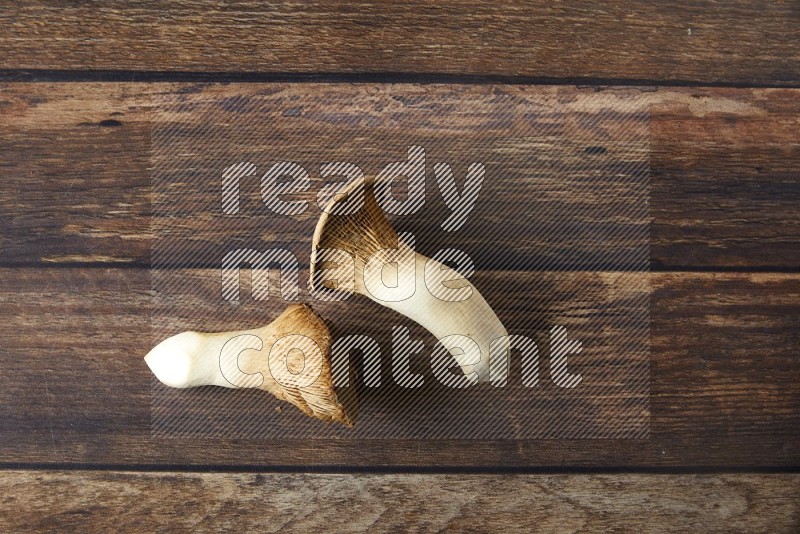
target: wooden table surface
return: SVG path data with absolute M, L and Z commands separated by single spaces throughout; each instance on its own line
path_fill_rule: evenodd
M 0 2 L 0 360 L 1 530 L 140 529 L 392 530 L 608 530 L 796 532 L 800 527 L 800 51 L 800 8 L 796 2 L 577 2 L 505 1 L 270 3 L 179 0 L 168 2 Z M 375 113 L 378 129 L 395 112 L 411 122 L 423 110 L 494 90 L 541 95 L 596 92 L 629 95 L 646 102 L 650 115 L 650 272 L 642 273 L 650 298 L 650 430 L 647 439 L 432 440 L 416 439 L 162 439 L 151 432 L 151 375 L 141 358 L 151 348 L 153 209 L 151 146 L 155 99 L 170 95 L 206 95 L 220 89 L 241 93 L 291 93 L 324 101 L 335 91 L 358 103 L 391 91 L 398 108 Z M 343 127 L 323 120 L 303 122 L 296 139 L 319 136 L 320 146 L 335 142 Z M 177 265 L 180 274 L 204 285 L 219 274 L 206 266 Z M 567 291 L 581 273 L 549 273 L 552 291 Z M 480 277 L 489 286 L 511 268 L 495 264 Z M 216 239 L 197 230 L 197 244 Z M 450 123 L 454 137 L 464 128 Z M 497 311 L 510 314 L 511 302 Z

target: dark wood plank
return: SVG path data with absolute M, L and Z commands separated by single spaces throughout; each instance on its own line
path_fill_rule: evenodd
M 795 532 L 800 524 L 800 508 L 797 497 L 800 486 L 799 475 L 481 475 L 345 475 L 202 473 L 157 473 L 85 471 L 5 471 L 0 474 L 0 486 L 4 495 L 0 525 L 5 531 L 87 529 L 92 531 L 149 530 L 157 524 L 168 524 L 171 530 L 228 530 L 306 532 L 311 531 L 388 531 L 415 528 L 428 531 L 578 532 L 616 530 L 678 532 L 701 530 L 705 532 Z
M 650 437 L 636 440 L 521 440 L 287 439 L 165 438 L 153 435 L 151 424 L 151 375 L 141 358 L 156 342 L 148 317 L 153 305 L 149 271 L 134 269 L 74 268 L 27 269 L 3 269 L 0 299 L 3 374 L 0 378 L 0 448 L 4 463 L 212 466 L 376 466 L 548 467 L 739 466 L 797 466 L 800 460 L 800 369 L 797 365 L 800 278 L 797 274 L 665 273 L 651 275 Z M 516 309 L 533 320 L 531 307 L 514 308 L 517 298 L 497 304 L 502 317 Z M 250 312 L 256 325 L 269 320 L 278 301 L 266 301 L 261 313 Z M 192 275 L 218 282 L 219 273 L 210 270 Z M 180 313 L 167 328 L 184 329 Z M 353 313 L 364 324 L 373 320 L 367 313 Z M 271 409 L 276 403 L 265 396 L 265 406 Z M 495 275 L 485 272 L 484 283 Z M 370 307 L 354 301 L 354 308 Z
M 268 158 L 277 139 L 283 154 L 312 149 L 333 151 L 353 140 L 353 146 L 394 136 L 393 124 L 419 124 L 403 134 L 423 140 L 443 129 L 457 141 L 471 135 L 502 136 L 502 125 L 475 133 L 475 124 L 492 121 L 490 97 L 497 94 L 523 108 L 525 100 L 561 99 L 568 101 L 593 90 L 566 87 L 291 84 L 247 84 L 243 85 L 42 83 L 38 84 L 7 84 L 0 89 L 0 142 L 2 146 L 0 202 L 5 217 L 0 220 L 0 262 L 6 265 L 80 262 L 149 264 L 152 239 L 149 171 L 150 103 L 154 97 L 182 95 L 189 102 L 215 95 L 267 99 L 278 114 L 295 109 L 296 98 L 317 102 L 316 111 L 299 115 L 291 133 L 268 140 L 255 140 L 252 149 Z M 800 93 L 791 89 L 605 89 L 612 96 L 641 99 L 651 107 L 651 258 L 654 269 L 686 268 L 793 269 L 800 265 L 800 230 L 796 207 L 800 201 L 800 143 Z M 429 109 L 448 109 L 469 99 L 477 115 L 468 117 L 442 112 L 432 124 Z M 180 224 L 194 231 L 193 242 L 205 246 L 221 237 L 195 228 L 189 218 Z M 306 239 L 319 210 L 314 206 L 302 226 L 292 226 Z M 354 161 L 386 164 L 386 156 L 373 150 Z M 270 238 L 296 243 L 298 234 L 273 231 Z M 369 137 L 358 142 L 361 124 L 370 124 Z M 502 214 L 515 207 L 501 204 L 491 206 Z M 494 262 L 495 257 L 489 249 L 482 255 Z M 216 207 L 218 202 L 210 197 L 201 200 Z M 463 233 L 455 233 L 453 239 L 467 239 Z M 425 220 L 414 224 L 424 230 Z
M 649 432 L 649 373 L 648 318 L 649 276 L 645 273 L 533 272 L 479 272 L 471 277 L 511 334 L 522 335 L 536 343 L 540 359 L 538 366 L 523 369 L 521 352 L 513 352 L 506 385 L 501 388 L 485 384 L 465 389 L 446 388 L 432 373 L 430 356 L 434 345 L 433 336 L 403 316 L 379 308 L 366 298 L 353 298 L 343 302 L 322 302 L 306 291 L 307 271 L 301 271 L 298 301 L 309 303 L 329 323 L 334 340 L 352 334 L 368 336 L 380 344 L 380 387 L 367 387 L 359 377 L 366 375 L 364 363 L 356 356 L 351 359 L 350 386 L 339 393 L 349 400 L 356 428 L 318 424 L 294 410 L 275 412 L 276 403 L 254 390 L 236 396 L 219 387 L 188 393 L 154 384 L 152 393 L 153 433 L 160 437 L 183 438 L 225 437 L 243 439 L 347 439 L 360 441 L 377 439 L 430 440 L 456 439 L 491 440 L 646 438 Z M 254 300 L 245 274 L 240 303 L 233 307 L 221 297 L 220 270 L 152 270 L 154 305 L 151 313 L 152 339 L 159 340 L 193 328 L 216 332 L 240 329 L 244 325 L 260 326 L 287 306 L 274 284 L 268 300 Z M 581 372 L 581 386 L 569 391 L 555 385 L 550 368 L 550 327 L 565 327 L 569 338 L 581 340 L 580 364 L 570 364 L 571 372 Z M 393 360 L 417 351 L 393 346 L 392 333 L 395 327 L 408 328 L 410 337 L 423 343 L 424 348 L 409 357 L 410 369 L 423 380 L 421 385 L 412 389 L 398 385 Z M 523 385 L 523 372 L 539 372 L 536 387 Z
M 794 2 L 752 2 L 741 0 L 723 3 L 682 1 L 665 4 L 634 0 L 613 3 L 557 2 L 509 0 L 489 3 L 465 0 L 438 2 L 416 1 L 397 3 L 342 1 L 319 3 L 202 2 L 195 0 L 176 0 L 168 2 L 106 2 L 102 7 L 56 2 L 6 2 L 0 12 L 0 69 L 23 69 L 310 73 L 440 73 L 558 78 L 585 78 L 751 84 L 797 84 L 800 80 L 800 56 L 795 45 L 800 39 L 800 15 Z
M 123 262 L 141 261 L 150 256 L 150 177 L 147 168 L 148 163 L 150 127 L 146 107 L 150 100 L 145 86 L 122 84 L 94 84 L 90 97 L 83 85 L 44 84 L 21 87 L 5 85 L 0 92 L 0 105 L 3 158 L 0 162 L 3 183 L 0 187 L 0 203 L 4 214 L 0 239 L 3 261 L 36 262 L 60 261 Z M 56 94 L 62 95 L 54 108 Z M 69 251 L 63 257 L 57 250 Z M 108 98 L 96 98 L 106 92 Z

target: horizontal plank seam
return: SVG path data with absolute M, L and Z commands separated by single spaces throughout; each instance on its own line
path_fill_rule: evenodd
M 0 471 L 28 470 L 33 471 L 119 471 L 165 473 L 171 472 L 182 473 L 302 473 L 333 474 L 539 474 L 661 474 L 665 475 L 688 474 L 791 474 L 800 473 L 800 465 L 788 466 L 750 466 L 746 465 L 706 466 L 590 466 L 586 467 L 576 466 L 425 466 L 357 466 L 335 465 L 199 465 L 161 464 L 104 464 L 82 463 L 34 463 L 4 462 L 0 465 Z
M 340 73 L 330 72 L 308 73 L 232 71 L 156 71 L 118 70 L 74 70 L 2 69 L 0 73 L 0 82 L 221 82 L 254 83 L 277 82 L 290 83 L 394 83 L 437 84 L 465 84 L 470 85 L 493 84 L 527 85 L 626 86 L 690 87 L 711 87 L 753 89 L 764 88 L 776 88 L 785 89 L 800 88 L 800 77 L 791 81 L 781 81 L 770 83 L 748 82 L 704 81 L 676 79 L 568 77 L 547 77 L 488 75 L 465 75 L 441 73 L 366 72 L 360 73 Z
M 800 266 L 793 267 L 781 266 L 724 266 L 659 265 L 650 267 L 649 273 L 756 273 L 795 274 L 800 273 Z M 149 264 L 135 261 L 128 262 L 122 261 L 96 262 L 68 262 L 0 262 L 0 269 L 64 269 L 81 268 L 146 270 L 157 269 Z M 571 272 L 575 273 L 586 272 L 619 272 L 623 273 L 640 272 L 627 269 L 617 269 L 609 268 L 600 270 L 580 268 L 573 269 L 553 267 L 544 270 L 551 272 Z M 216 270 L 221 267 L 207 266 L 179 266 L 162 267 L 159 269 L 179 270 L 184 269 L 203 270 Z M 515 272 L 521 269 L 492 268 L 487 270 L 495 272 L 502 272 L 506 271 Z

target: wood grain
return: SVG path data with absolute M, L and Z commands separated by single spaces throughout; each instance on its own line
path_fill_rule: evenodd
M 173 0 L 166 2 L 0 2 L 0 79 L 296 80 L 303 83 L 221 87 L 202 83 L 13 83 L 0 85 L 0 260 L 0 305 L 0 511 L 0 530 L 151 530 L 153 518 L 169 530 L 406 530 L 413 525 L 425 530 L 797 532 L 800 527 L 798 475 L 308 475 L 307 470 L 418 469 L 512 470 L 797 468 L 800 461 L 800 369 L 797 364 L 800 274 L 669 272 L 676 270 L 796 271 L 800 265 L 800 94 L 797 89 L 752 89 L 747 86 L 796 87 L 800 84 L 800 11 L 795 2 L 649 2 L 641 0 L 608 3 L 503 1 L 270 3 Z M 390 113 L 418 120 L 420 109 L 456 103 L 471 91 L 532 96 L 575 94 L 573 86 L 493 86 L 496 81 L 593 84 L 578 91 L 643 94 L 651 109 L 652 261 L 651 290 L 651 432 L 645 440 L 357 440 L 171 439 L 152 434 L 152 378 L 140 359 L 163 332 L 194 326 L 197 312 L 218 326 L 228 321 L 210 305 L 180 311 L 153 330 L 149 320 L 156 298 L 148 272 L 153 236 L 150 142 L 153 97 L 181 95 L 200 97 L 218 91 L 284 96 L 350 95 L 353 105 L 388 134 Z M 545 312 L 566 313 L 570 286 L 584 273 L 546 274 L 546 287 L 561 291 L 546 307 L 504 306 L 518 324 L 545 321 Z M 313 118 L 303 116 L 297 139 L 317 136 L 320 147 L 340 141 L 348 118 L 330 107 Z M 296 470 L 294 474 L 146 472 L 164 469 Z M 385 82 L 459 82 L 446 85 L 307 83 L 316 80 Z M 177 272 L 211 288 L 214 273 L 186 270 Z M 254 306 L 244 309 L 248 321 L 261 322 L 272 308 Z M 445 112 L 439 126 L 462 132 L 464 124 Z M 608 289 L 607 279 L 620 273 L 596 273 L 590 287 Z M 74 471 L 19 471 L 25 466 L 78 468 Z M 658 84 L 737 86 L 664 89 Z M 91 471 L 95 465 L 144 471 Z M 369 327 L 368 312 L 349 326 Z M 651 85 L 624 89 L 597 84 Z M 367 113 L 377 102 L 386 112 Z
M 540 362 L 532 370 L 539 377 L 535 386 L 525 386 L 521 352 L 513 351 L 506 385 L 501 388 L 486 384 L 464 389 L 447 388 L 433 375 L 430 356 L 436 341 L 431 334 L 399 314 L 378 307 L 368 299 L 355 297 L 343 302 L 322 302 L 306 291 L 307 271 L 301 271 L 298 302 L 306 302 L 329 323 L 334 340 L 350 335 L 368 336 L 380 344 L 380 387 L 367 387 L 361 379 L 366 373 L 362 357 L 350 355 L 350 384 L 338 393 L 351 399 L 349 413 L 357 422 L 352 430 L 338 425 L 321 425 L 290 408 L 276 413 L 276 404 L 256 390 L 238 395 L 217 387 L 187 392 L 154 384 L 152 396 L 153 432 L 160 437 L 183 438 L 225 437 L 243 439 L 401 439 L 440 440 L 447 439 L 518 440 L 543 439 L 645 439 L 649 431 L 649 323 L 648 319 L 649 277 L 647 273 L 531 272 L 480 272 L 471 277 L 509 332 L 536 342 Z M 155 295 L 151 315 L 153 343 L 190 329 L 218 332 L 258 326 L 279 314 L 288 303 L 281 299 L 276 283 L 271 285 L 269 300 L 254 300 L 244 273 L 240 303 L 234 307 L 221 298 L 220 270 L 155 270 L 151 271 Z M 551 345 L 549 330 L 554 326 L 565 328 L 570 339 L 582 340 L 580 359 L 568 365 L 571 373 L 581 373 L 581 386 L 569 391 L 555 385 L 550 367 Z M 409 356 L 409 368 L 423 381 L 417 388 L 399 386 L 394 362 L 403 355 Z M 394 328 L 407 328 L 410 338 L 425 344 L 419 351 L 400 347 L 392 341 Z M 264 359 L 260 372 L 269 373 Z
M 206 438 L 170 439 L 151 434 L 151 375 L 141 358 L 154 344 L 149 317 L 153 300 L 148 270 L 96 268 L 3 269 L 0 302 L 3 370 L 0 380 L 0 446 L 3 463 L 206 466 L 226 465 L 254 469 L 282 466 L 406 467 L 417 466 L 455 466 L 481 468 L 703 466 L 797 466 L 800 455 L 800 377 L 797 364 L 800 276 L 793 274 L 660 273 L 651 275 L 650 437 L 642 440 L 351 440 L 345 439 L 283 440 Z M 509 313 L 510 300 L 497 313 Z M 172 327 L 182 329 L 180 315 Z M 537 313 L 522 306 L 519 313 Z M 205 275 L 215 280 L 219 273 L 210 272 Z M 265 398 L 267 408 L 276 404 Z
M 4 153 L 0 168 L 4 179 L 0 189 L 0 205 L 7 216 L 0 220 L 0 262 L 6 265 L 61 263 L 125 263 L 148 266 L 152 241 L 149 149 L 152 99 L 177 96 L 191 101 L 210 95 L 260 95 L 274 103 L 277 113 L 296 111 L 292 98 L 335 99 L 311 113 L 299 114 L 293 131 L 280 136 L 283 151 L 306 149 L 335 150 L 347 139 L 361 139 L 360 121 L 368 121 L 375 139 L 397 136 L 392 124 L 421 124 L 403 135 L 424 139 L 443 128 L 456 138 L 499 135 L 497 128 L 474 133 L 475 119 L 444 113 L 431 125 L 429 109 L 445 109 L 469 97 L 476 106 L 487 105 L 487 95 L 495 94 L 516 101 L 575 97 L 592 90 L 567 87 L 428 85 L 249 84 L 226 86 L 200 84 L 60 83 L 16 84 L 0 86 L 0 140 Z M 651 107 L 651 258 L 653 269 L 794 269 L 800 266 L 800 228 L 795 208 L 800 202 L 800 143 L 800 94 L 798 90 L 613 88 L 604 90 L 612 96 L 643 99 Z M 218 242 L 220 236 L 199 230 L 188 220 L 181 223 L 199 245 Z M 271 239 L 296 242 L 298 235 L 271 232 Z M 476 252 L 487 261 L 496 261 L 491 249 Z M 311 229 L 317 212 L 310 212 L 303 231 Z M 500 214 L 518 208 L 500 203 L 495 207 Z M 366 160 L 380 160 L 373 150 Z M 346 110 L 337 107 L 346 96 Z M 214 198 L 202 200 L 217 206 Z
M 339 475 L 216 473 L 160 473 L 85 471 L 6 471 L 0 474 L 0 487 L 4 495 L 0 525 L 5 531 L 42 530 L 140 531 L 158 526 L 172 530 L 295 532 L 323 531 L 346 532 L 410 530 L 435 531 L 576 532 L 617 530 L 671 532 L 795 532 L 800 525 L 799 475 L 507 475 L 503 476 L 425 475 Z
M 302 73 L 435 73 L 569 79 L 573 78 L 751 84 L 797 84 L 800 80 L 800 56 L 795 45 L 800 39 L 800 14 L 794 2 L 672 2 L 668 5 L 638 0 L 602 4 L 509 0 L 489 3 L 464 0 L 441 2 L 416 1 L 397 3 L 350 1 L 311 3 L 204 2 L 197 0 L 175 0 L 168 2 L 105 2 L 102 7 L 62 2 L 5 2 L 0 12 L 0 69 L 26 69 Z

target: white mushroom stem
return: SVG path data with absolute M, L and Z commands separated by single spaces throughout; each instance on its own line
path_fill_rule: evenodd
M 407 254 L 413 254 L 413 269 L 396 268 L 396 278 L 392 278 L 388 288 L 380 278 L 382 271 L 366 267 L 362 281 L 357 277 L 355 286 L 356 292 L 413 320 L 431 333 L 452 356 L 463 372 L 472 382 L 490 381 L 490 363 L 492 344 L 497 355 L 507 344 L 507 331 L 484 298 L 470 282 L 448 267 L 419 253 L 407 250 Z M 431 271 L 439 272 L 445 280 L 461 279 L 462 286 L 467 284 L 469 295 L 466 299 L 458 301 L 440 298 L 432 293 L 424 273 Z M 393 295 L 410 295 L 398 300 Z M 379 264 L 380 253 L 374 256 Z M 401 243 L 400 250 L 408 248 Z
M 205 386 L 217 386 L 231 388 L 259 388 L 293 404 L 308 415 L 327 421 L 339 421 L 351 427 L 352 423 L 334 392 L 330 358 L 331 339 L 326 324 L 306 305 L 291 305 L 272 323 L 260 328 L 216 333 L 184 332 L 162 341 L 145 356 L 145 361 L 156 377 L 167 386 L 178 388 Z

